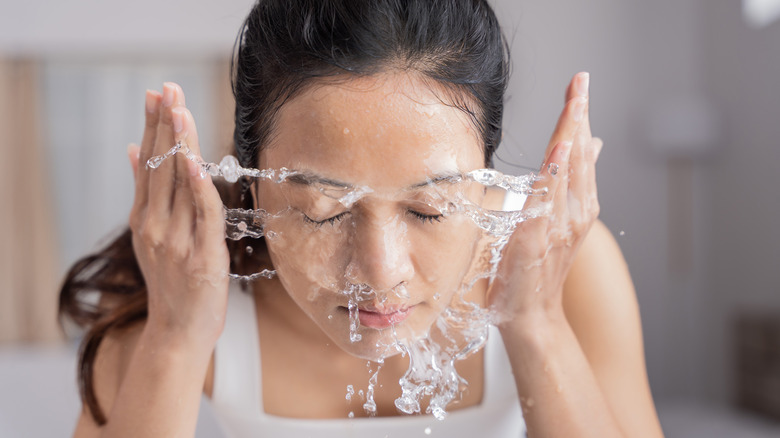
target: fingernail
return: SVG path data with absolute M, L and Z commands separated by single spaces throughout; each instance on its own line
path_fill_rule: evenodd
M 171 106 L 173 103 L 175 86 L 171 83 L 164 83 L 163 90 L 163 95 L 162 104 L 165 106 Z
M 582 72 L 579 76 L 577 83 L 577 94 L 583 97 L 587 97 L 589 90 L 589 82 L 590 76 L 588 72 Z
M 155 97 L 154 92 L 150 90 L 146 90 L 146 97 L 145 101 L 146 109 L 147 113 L 152 114 L 156 113 L 156 101 Z
M 573 119 L 575 122 L 579 122 L 583 120 L 585 109 L 587 103 L 587 99 L 583 97 L 578 97 L 574 104 Z
M 178 133 L 182 132 L 183 128 L 183 122 L 185 115 L 185 108 L 178 107 L 172 110 L 172 118 L 174 130 L 177 134 Z

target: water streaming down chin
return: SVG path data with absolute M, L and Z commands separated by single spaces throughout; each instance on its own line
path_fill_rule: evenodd
M 426 333 L 410 336 L 400 336 L 395 325 L 389 328 L 393 341 L 388 344 L 376 343 L 377 370 L 371 371 L 363 407 L 367 414 L 376 415 L 377 408 L 374 398 L 374 390 L 384 357 L 399 353 L 409 358 L 409 368 L 399 380 L 402 394 L 395 402 L 396 409 L 407 414 L 422 413 L 421 403 L 427 398 L 429 403 L 425 410 L 440 420 L 446 418 L 448 405 L 463 393 L 468 383 L 456 371 L 455 364 L 480 350 L 487 341 L 489 325 L 499 320 L 501 315 L 466 299 L 466 295 L 480 279 L 494 279 L 504 249 L 517 225 L 525 220 L 550 214 L 550 203 L 542 203 L 538 208 L 513 211 L 499 211 L 485 209 L 459 189 L 459 183 L 466 182 L 532 196 L 547 193 L 532 188 L 538 178 L 532 174 L 521 176 L 505 175 L 493 169 L 480 169 L 452 178 L 443 187 L 437 186 L 423 202 L 437 211 L 444 217 L 465 217 L 480 231 L 480 250 L 475 255 L 469 268 L 454 291 L 436 291 L 434 301 L 444 296 L 452 297 Z M 147 168 L 157 168 L 167 159 L 181 152 L 201 168 L 201 178 L 210 175 L 234 183 L 242 176 L 281 184 L 306 176 L 291 169 L 254 169 L 241 167 L 235 157 L 227 156 L 218 164 L 204 162 L 182 143 L 178 143 L 163 155 L 149 158 Z M 283 237 L 283 232 L 271 230 L 273 221 L 286 219 L 294 209 L 288 206 L 272 213 L 260 209 L 254 210 L 224 208 L 227 238 L 232 240 L 265 238 L 271 240 Z M 348 298 L 349 342 L 354 343 L 366 342 L 361 335 L 359 303 L 366 301 L 384 302 L 389 296 L 385 293 L 379 294 L 366 285 L 350 283 L 346 272 L 343 281 L 332 278 L 317 279 L 332 291 L 336 284 L 343 284 L 335 289 Z M 374 191 L 368 187 L 336 187 L 315 185 L 317 192 L 348 209 Z M 248 275 L 230 274 L 231 278 L 246 281 L 275 277 L 276 271 L 265 269 Z M 392 291 L 398 298 L 409 299 L 408 291 L 402 287 Z M 354 387 L 349 385 L 345 399 L 352 400 Z

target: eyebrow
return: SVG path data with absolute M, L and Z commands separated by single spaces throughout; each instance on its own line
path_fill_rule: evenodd
M 342 189 L 351 189 L 355 187 L 353 184 L 322 176 L 308 170 L 306 171 L 299 171 L 295 174 L 288 177 L 286 180 L 299 185 L 304 185 L 309 186 L 319 184 Z M 449 171 L 432 175 L 425 180 L 408 186 L 405 190 L 411 190 L 432 185 L 436 185 L 445 182 L 457 182 L 463 178 L 463 174 L 458 172 Z

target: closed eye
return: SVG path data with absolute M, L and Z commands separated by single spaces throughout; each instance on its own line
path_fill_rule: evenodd
M 315 220 L 309 217 L 304 213 L 303 215 L 304 221 L 312 224 L 319 228 L 323 225 L 327 223 L 331 225 L 335 225 L 335 224 L 343 219 L 350 211 L 346 211 L 339 214 L 329 218 L 324 219 L 320 221 Z
M 412 210 L 407 210 L 409 214 L 418 219 L 423 223 L 427 223 L 440 222 L 443 217 L 443 214 L 433 215 L 428 215 Z

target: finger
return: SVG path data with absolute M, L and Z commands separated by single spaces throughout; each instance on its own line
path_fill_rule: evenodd
M 549 160 L 551 154 L 557 144 L 566 141 L 573 141 L 575 133 L 583 119 L 585 110 L 587 105 L 587 99 L 581 96 L 577 96 L 567 102 L 561 114 L 545 154 L 545 163 Z
M 576 88 L 576 96 L 583 97 L 587 100 L 581 124 L 584 129 L 581 134 L 586 138 L 588 143 L 592 137 L 589 117 L 589 108 L 590 100 L 589 95 L 590 75 L 586 72 L 581 72 L 576 75 L 572 82 L 574 85 L 576 82 L 575 90 Z
M 603 141 L 599 138 L 593 138 L 591 141 L 590 146 L 586 154 L 586 159 L 589 161 L 586 180 L 587 182 L 587 190 L 589 202 L 589 210 L 597 216 L 598 214 L 598 206 L 597 185 L 595 168 L 598 158 L 598 156 L 603 146 Z
M 190 162 L 194 165 L 183 150 L 175 156 L 176 171 L 173 207 L 171 219 L 172 232 L 182 239 L 191 240 L 194 229 L 194 222 L 196 214 L 194 210 L 194 200 L 190 183 L 191 179 Z M 172 109 L 172 118 L 175 141 L 180 142 L 186 147 L 190 145 L 197 148 L 198 140 L 194 122 L 190 113 L 186 108 L 180 106 Z
M 145 128 L 138 156 L 138 163 L 143 163 L 134 170 L 135 180 L 135 190 L 134 209 L 146 206 L 148 195 L 148 182 L 149 172 L 145 165 L 146 161 L 150 158 L 153 152 L 155 140 L 157 135 L 157 128 L 159 121 L 159 115 L 162 98 L 161 94 L 152 90 L 147 90 L 145 97 Z
M 567 101 L 563 110 L 558 120 L 556 127 L 545 152 L 545 162 L 547 161 L 554 147 L 559 143 L 563 141 L 572 140 L 575 133 L 579 125 L 586 116 L 588 96 L 589 76 L 587 73 L 580 73 L 572 79 L 567 90 Z
M 546 196 L 530 196 L 527 200 L 523 210 L 535 209 L 543 207 L 545 203 L 553 201 L 553 210 L 556 206 L 555 203 L 560 186 L 564 186 L 568 184 L 567 169 L 569 158 L 573 145 L 571 141 L 566 141 L 556 144 L 548 159 L 544 164 L 540 173 L 541 181 L 534 185 L 534 190 L 547 190 Z
M 571 161 L 575 145 L 573 143 L 563 142 L 561 148 L 556 148 L 551 157 L 559 167 L 555 190 L 551 193 L 553 203 L 552 208 L 550 233 L 552 238 L 567 242 L 571 240 L 571 230 L 569 226 L 569 192 Z
M 569 186 L 569 191 L 573 195 L 570 207 L 574 209 L 583 205 L 574 205 L 578 202 L 585 200 L 587 189 L 587 174 L 589 166 L 589 160 L 586 159 L 586 150 L 592 147 L 591 141 L 590 132 L 587 126 L 587 101 L 586 104 L 584 118 L 578 127 L 574 136 L 574 140 L 569 165 L 569 173 L 570 177 Z
M 210 174 L 200 172 L 200 168 L 194 163 L 190 161 L 188 167 L 195 210 L 195 247 L 210 252 L 225 245 L 225 224 L 222 200 L 213 183 Z
M 566 102 L 578 96 L 587 97 L 588 95 L 590 76 L 588 72 L 580 72 L 575 74 L 567 87 L 565 101 Z
M 150 214 L 166 218 L 170 215 L 172 205 L 176 174 L 175 160 L 166 160 L 157 168 L 150 172 L 148 194 L 148 206 Z M 165 83 L 163 89 L 162 106 L 159 112 L 159 119 L 153 152 L 155 156 L 165 154 L 175 143 L 172 110 L 176 107 L 184 104 L 183 92 L 179 86 L 173 83 Z

